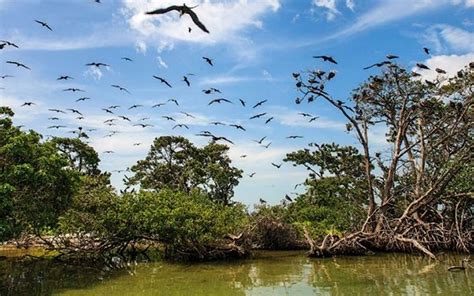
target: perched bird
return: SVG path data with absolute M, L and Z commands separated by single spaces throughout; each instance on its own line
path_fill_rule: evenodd
M 172 88 L 172 86 L 164 79 L 160 77 L 153 75 L 154 78 L 158 80 L 162 83 L 163 83 L 169 87 Z
M 260 101 L 255 104 L 252 108 L 255 108 L 262 105 L 263 104 L 269 100 L 266 99 L 261 101 Z
M 201 57 L 211 66 L 213 66 L 213 61 L 212 63 L 213 60 L 207 57 Z
M 66 75 L 65 76 L 61 76 L 56 79 L 57 80 L 66 80 L 73 79 L 73 77 Z
M 285 199 L 290 202 L 294 201 L 293 200 L 287 193 L 285 196 Z
M 425 65 L 421 63 L 416 63 L 416 66 L 421 69 L 428 70 L 430 70 L 430 68 Z
M 184 4 L 181 6 L 175 5 L 164 8 L 158 9 L 151 11 L 145 13 L 149 15 L 158 14 L 162 14 L 167 13 L 174 10 L 178 11 L 180 13 L 180 17 L 185 14 L 188 14 L 191 18 L 195 25 L 199 27 L 203 32 L 209 33 L 208 29 L 205 26 L 199 19 L 195 12 L 191 10 L 197 6 L 191 7 L 189 7 Z
M 263 204 L 267 203 L 267 201 L 261 198 L 259 198 L 259 202 Z
M 36 23 L 37 21 L 37 23 L 42 25 L 44 27 L 50 30 L 50 31 L 54 31 L 52 29 L 46 22 L 38 20 L 35 20 Z
M 439 68 L 436 68 L 435 71 L 440 74 L 446 74 L 448 73 L 444 70 Z
M 6 61 L 6 63 L 16 65 L 18 67 L 22 67 L 26 69 L 31 70 L 30 68 L 23 64 L 15 61 Z
M 323 55 L 319 55 L 321 56 L 313 56 L 313 58 L 319 58 L 326 62 L 326 61 L 330 62 L 334 64 L 338 64 L 337 63 L 333 57 L 331 56 Z

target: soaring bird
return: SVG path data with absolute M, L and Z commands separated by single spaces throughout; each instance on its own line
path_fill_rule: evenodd
M 239 129 L 243 131 L 247 131 L 246 130 L 243 126 L 235 124 L 231 124 L 228 126 L 236 127 L 234 128 Z
M 262 137 L 261 139 L 257 140 L 252 140 L 255 142 L 259 144 L 263 144 L 262 143 L 266 138 L 266 136 Z
M 6 63 L 12 64 L 17 66 L 18 67 L 22 67 L 26 69 L 31 70 L 30 68 L 23 64 L 15 61 L 6 61 Z
M 66 75 L 62 76 L 61 76 L 56 79 L 57 80 L 66 80 L 73 79 L 73 77 Z
M 125 61 L 127 61 L 132 62 L 133 60 L 131 58 L 125 57 L 120 58 Z
M 265 124 L 267 124 L 275 118 L 273 117 L 268 118 L 265 122 Z
M 292 135 L 290 136 L 285 137 L 288 139 L 292 139 L 303 138 L 303 136 Z
M 66 126 L 62 125 L 51 125 L 53 126 L 48 126 L 48 129 L 52 129 L 53 128 L 57 129 L 62 128 L 66 128 Z
M 11 46 L 17 48 L 19 48 L 16 44 L 9 41 L 4 40 L 0 40 L 0 49 L 2 49 L 6 46 Z
M 3 75 L 1 76 L 0 77 L 2 79 L 8 78 L 12 78 L 15 76 L 9 75 Z
M 114 114 L 113 111 L 109 110 L 111 109 L 105 108 L 103 108 L 101 109 L 107 113 Z
M 153 127 L 154 126 L 150 124 L 146 124 L 138 123 L 140 124 L 135 124 L 132 126 L 141 126 L 143 128 L 149 127 Z
M 269 142 L 268 144 L 262 146 L 265 147 L 267 150 L 269 147 L 272 143 L 273 142 Z
M 130 93 L 127 89 L 118 85 L 114 85 L 116 84 L 110 86 L 118 89 L 121 91 L 124 91 L 128 93 Z
M 240 102 L 243 107 L 245 107 L 246 106 L 246 102 L 244 100 L 240 99 L 239 100 Z
M 179 112 L 183 114 L 187 117 L 195 118 L 195 116 L 193 116 L 193 115 L 183 111 Z
M 66 112 L 62 110 L 58 109 L 47 109 L 50 111 L 58 113 L 62 113 L 66 114 Z
M 304 116 L 302 117 L 311 117 L 312 115 L 308 113 L 301 112 L 297 114 Z
M 389 54 L 385 56 L 387 57 L 386 58 L 390 60 L 399 58 L 399 56 L 390 54 Z
M 271 164 L 273 164 L 271 165 L 279 169 L 280 167 L 281 169 L 282 164 L 276 164 L 272 162 Z
M 48 120 L 59 120 L 59 118 L 57 117 L 49 117 Z
M 105 67 L 110 67 L 110 65 L 104 63 L 98 62 L 92 62 L 85 65 L 88 66 L 94 66 L 98 68 L 102 66 Z
M 79 115 L 83 115 L 81 112 L 75 109 L 69 108 L 70 109 L 65 109 L 71 111 L 73 113 L 75 113 Z
M 212 87 L 209 89 L 216 93 L 220 93 L 222 92 L 218 89 Z
M 337 63 L 333 57 L 331 56 L 323 55 L 319 55 L 321 56 L 313 56 L 313 58 L 319 58 L 324 60 L 322 61 L 327 61 L 333 63 L 333 64 L 337 64 Z
M 189 127 L 185 124 L 177 124 L 171 129 L 179 128 L 178 127 L 180 128 L 185 127 L 183 128 L 189 129 Z
M 147 12 L 145 13 L 149 15 L 156 14 L 162 14 L 167 13 L 174 10 L 178 11 L 180 13 L 180 17 L 185 14 L 188 14 L 191 18 L 194 23 L 203 31 L 207 33 L 209 33 L 208 29 L 205 26 L 199 19 L 197 15 L 191 10 L 197 6 L 191 7 L 189 7 L 184 4 L 181 6 L 175 5 L 164 8 L 154 10 L 154 11 Z
M 312 117 L 309 121 L 310 123 L 314 121 L 319 118 L 319 116 L 316 116 Z
M 153 75 L 154 78 L 158 80 L 162 83 L 166 84 L 168 87 L 172 88 L 172 86 L 164 79 L 160 77 Z
M 216 121 L 214 122 L 210 122 L 209 124 L 217 126 L 218 125 L 227 125 L 221 122 Z
M 223 98 L 217 98 L 219 99 L 214 99 L 209 102 L 208 105 L 210 105 L 214 103 L 218 103 L 225 102 L 233 104 L 232 103 L 230 100 Z
M 187 77 L 188 76 L 183 76 L 183 81 L 188 85 L 186 86 L 190 87 L 190 83 Z
M 261 101 L 260 101 L 253 106 L 252 108 L 255 108 L 262 105 L 263 104 L 269 100 L 266 99 Z
M 38 20 L 35 20 L 36 23 L 37 21 L 37 23 L 42 25 L 44 27 L 50 30 L 50 31 L 54 31 L 52 29 L 46 22 Z
M 166 105 L 166 103 L 159 103 L 155 104 L 151 107 L 153 108 L 160 107 L 164 105 Z
M 251 119 L 249 120 L 259 118 L 267 114 L 266 112 L 264 113 L 257 114 L 253 116 L 252 116 L 248 119 Z
M 78 99 L 77 98 L 76 102 L 85 101 L 85 100 L 89 100 L 92 98 L 88 97 L 82 97 Z
M 201 57 L 211 66 L 213 66 L 213 61 L 212 63 L 213 60 L 207 57 Z
M 177 100 L 178 99 L 169 99 L 168 102 L 174 102 L 178 107 L 179 105 L 179 104 Z
M 248 174 L 249 177 L 251 178 L 257 173 L 255 172 L 250 173 L 252 174 Z
M 389 61 L 382 61 L 384 62 L 375 63 L 369 66 L 362 68 L 365 70 L 369 69 L 376 66 L 377 67 L 381 67 L 385 65 L 391 64 L 391 62 Z
M 28 106 L 37 105 L 33 102 L 26 102 L 21 105 L 23 107 L 24 106 Z
M 170 121 L 176 121 L 173 117 L 167 116 L 162 116 L 162 118 L 163 118 Z
M 430 55 L 430 49 L 426 47 L 423 47 L 424 52 L 428 55 Z
M 78 92 L 84 92 L 84 90 L 77 88 L 66 88 L 68 89 L 63 89 L 63 91 L 67 91 Z
M 131 122 L 131 121 L 128 117 L 124 116 L 117 116 L 120 118 L 127 121 Z
M 128 108 L 128 110 L 129 110 L 140 107 L 144 106 L 139 104 L 135 104 Z

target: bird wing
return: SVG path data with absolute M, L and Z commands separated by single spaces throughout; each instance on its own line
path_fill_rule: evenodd
M 189 14 L 194 23 L 202 30 L 207 33 L 210 33 L 203 23 L 201 22 L 195 12 L 194 12 L 190 9 L 189 9 L 184 12 L 188 14 Z
M 362 68 L 365 70 L 369 69 L 377 65 L 378 64 L 373 64 L 369 66 Z
M 181 7 L 176 5 L 175 5 L 165 8 L 161 8 L 151 11 L 144 13 L 149 15 L 154 14 L 163 14 L 174 10 L 179 11 L 181 11 Z

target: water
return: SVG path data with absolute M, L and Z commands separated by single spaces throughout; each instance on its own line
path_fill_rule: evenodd
M 70 266 L 48 260 L 20 262 L 13 258 L 0 261 L 0 295 L 121 295 L 250 295 L 445 295 L 474 295 L 474 269 L 461 272 L 448 272 L 446 267 L 460 263 L 461 255 L 443 255 L 439 263 L 417 255 L 387 254 L 364 257 L 342 257 L 327 259 L 308 259 L 303 252 L 262 252 L 257 254 L 256 258 L 234 262 L 223 262 L 199 264 L 181 264 L 162 262 L 133 264 L 125 270 L 108 271 L 103 268 Z

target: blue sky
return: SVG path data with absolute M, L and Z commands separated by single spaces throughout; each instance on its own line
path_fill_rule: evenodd
M 12 75 L 16 77 L 0 79 L 0 104 L 12 107 L 16 113 L 15 122 L 48 135 L 64 136 L 79 126 L 99 129 L 90 133 L 90 144 L 101 154 L 101 169 L 110 171 L 124 169 L 145 156 L 154 138 L 163 135 L 184 135 L 198 145 L 205 145 L 206 139 L 194 135 L 205 129 L 226 136 L 235 142 L 229 153 L 235 164 L 246 172 L 235 192 L 237 200 L 253 205 L 261 197 L 272 203 L 278 202 L 306 177 L 306 172 L 287 163 L 277 170 L 270 162 L 281 163 L 286 153 L 305 147 L 310 142 L 335 142 L 343 144 L 356 144 L 355 138 L 345 133 L 343 119 L 323 102 L 295 105 L 294 100 L 298 94 L 290 73 L 310 69 L 335 69 L 338 75 L 326 89 L 335 97 L 346 100 L 352 89 L 377 70 L 363 71 L 363 67 L 382 60 L 388 53 L 400 55 L 399 63 L 411 69 L 419 61 L 433 69 L 439 67 L 452 74 L 474 59 L 474 0 L 331 0 L 185 1 L 188 6 L 199 4 L 195 11 L 210 31 L 207 35 L 193 25 L 188 16 L 178 17 L 178 13 L 156 16 L 144 16 L 145 11 L 184 2 L 169 0 L 101 0 L 101 4 L 88 0 L 0 0 L 0 40 L 12 41 L 21 48 L 6 47 L 0 51 L 0 75 Z M 390 147 L 384 142 L 382 129 L 375 129 L 370 136 L 374 149 L 390 152 Z M 77 115 L 51 113 L 48 108 L 75 108 L 84 114 L 84 119 L 76 119 Z M 320 54 L 333 55 L 339 65 L 329 65 L 311 57 Z M 213 121 L 244 125 L 247 131 L 243 132 L 229 126 L 217 127 L 208 124 Z M 115 126 L 105 126 L 103 121 L 125 114 L 133 123 L 118 119 Z M 219 97 L 227 98 L 235 103 L 207 105 L 209 101 Z M 7 60 L 19 61 L 30 67 L 30 71 L 6 64 Z M 169 88 L 153 79 L 152 74 L 166 78 L 174 87 Z M 91 62 L 103 62 L 111 66 L 99 69 L 84 66 Z M 201 91 L 211 87 L 219 88 L 223 94 L 207 95 Z M 113 173 L 112 183 L 120 188 L 123 174 Z M 111 105 L 121 105 L 112 116 L 101 109 Z M 298 112 L 310 113 L 320 118 L 311 123 Z M 267 136 L 264 144 L 272 143 L 267 149 L 252 141 Z M 190 88 L 181 79 L 188 73 L 193 73 Z M 423 71 L 423 78 L 435 79 L 435 71 Z M 39 26 L 34 20 L 46 21 L 54 31 Z M 201 56 L 214 58 L 214 68 L 205 63 Z M 261 119 L 249 120 L 250 116 L 264 112 L 268 114 Z M 111 87 L 114 83 L 129 89 L 130 94 Z M 141 122 L 155 125 L 146 129 L 132 125 Z M 53 130 L 46 127 L 57 124 L 66 125 L 65 129 Z M 190 129 L 171 128 L 177 123 L 188 124 Z M 80 88 L 86 92 L 63 92 L 70 87 Z M 62 75 L 73 76 L 72 81 L 55 80 Z M 36 106 L 20 107 L 25 101 L 34 101 Z M 303 139 L 287 140 L 288 135 L 302 135 Z M 255 103 L 267 99 L 266 103 L 255 109 L 251 108 Z M 177 122 L 168 122 L 160 116 L 173 116 Z M 74 102 L 83 95 L 92 99 L 84 102 Z M 248 104 L 244 109 L 237 100 L 244 99 Z M 422 47 L 431 48 L 431 56 L 423 52 Z M 178 99 L 179 106 L 167 101 L 172 98 Z M 128 110 L 133 103 L 145 106 Z M 150 107 L 161 102 L 168 103 L 158 108 Z M 114 137 L 104 137 L 112 131 L 118 131 Z M 130 57 L 134 62 L 123 61 L 121 57 Z M 268 125 L 263 122 L 270 117 L 275 117 Z M 191 113 L 195 118 L 187 117 L 180 112 Z M 114 154 L 103 154 L 108 150 L 114 150 Z M 246 175 L 256 171 L 253 179 Z M 58 116 L 59 121 L 47 119 Z

